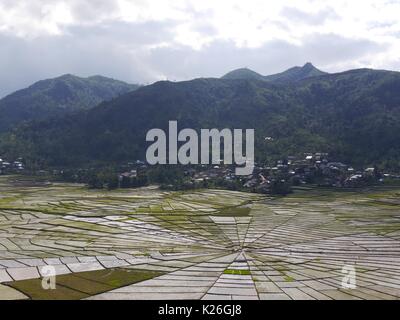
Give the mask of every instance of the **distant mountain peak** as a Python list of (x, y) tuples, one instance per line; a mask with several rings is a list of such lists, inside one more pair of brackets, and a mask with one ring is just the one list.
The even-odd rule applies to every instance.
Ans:
[(310, 62), (306, 62), (302, 67), (297, 66), (290, 68), (283, 72), (266, 76), (264, 78), (266, 81), (282, 83), (286, 83), (300, 81), (309, 78), (323, 75), (328, 73), (322, 71), (317, 68)]
[(70, 73), (65, 73), (67, 74), (63, 74), (57, 78), (70, 77), (78, 77)]
[(303, 71), (310, 72), (315, 71), (321, 73), (326, 73), (322, 71), (315, 67), (311, 62), (308, 62), (304, 64), (301, 68)]
[(52, 79), (45, 79), (48, 80), (55, 80), (70, 79), (74, 79), (81, 78), (77, 76), (72, 74), (66, 73), (68, 74), (64, 74), (60, 76), (56, 77)]
[(234, 70), (229, 72), (223, 76), (222, 75), (222, 79), (243, 79), (252, 80), (250, 79), (259, 80), (264, 80), (262, 75), (246, 67), (237, 69)]
[(236, 79), (259, 80), (273, 82), (280, 82), (278, 83), (298, 81), (308, 78), (323, 75), (328, 73), (322, 71), (317, 68), (310, 62), (306, 62), (302, 67), (298, 66), (293, 67), (286, 70), (280, 73), (264, 76), (254, 71), (247, 68), (242, 68), (234, 70), (226, 74), (221, 78), (226, 79)]

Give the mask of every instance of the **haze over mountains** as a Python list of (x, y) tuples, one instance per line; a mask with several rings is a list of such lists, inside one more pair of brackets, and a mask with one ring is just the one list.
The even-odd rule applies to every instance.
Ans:
[(139, 85), (134, 85), (101, 76), (95, 76), (83, 78), (68, 74), (56, 78), (39, 81), (27, 88), (20, 90), (9, 95), (0, 100), (0, 132), (5, 131), (22, 122), (22, 121), (43, 119), (56, 116), (60, 116), (73, 111), (88, 109), (97, 105), (103, 101), (109, 100), (115, 97), (133, 90), (137, 89)]
[[(329, 152), (334, 159), (357, 165), (368, 165), (377, 164), (390, 168), (399, 168), (400, 159), (400, 72), (362, 69), (333, 74), (323, 73), (308, 63), (301, 67), (294, 67), (282, 73), (265, 77), (246, 69), (240, 69), (229, 73), (220, 79), (212, 78), (178, 82), (161, 81), (121, 95), (96, 107), (49, 120), (34, 121), (20, 126), (0, 139), (0, 152), (11, 157), (23, 156), (29, 160), (54, 165), (86, 165), (92, 162), (102, 162), (106, 163), (145, 158), (145, 134), (152, 128), (167, 128), (169, 120), (177, 120), (179, 128), (254, 128), (256, 136), (256, 160), (262, 161), (309, 152)], [(273, 137), (273, 141), (266, 141), (264, 137)]]

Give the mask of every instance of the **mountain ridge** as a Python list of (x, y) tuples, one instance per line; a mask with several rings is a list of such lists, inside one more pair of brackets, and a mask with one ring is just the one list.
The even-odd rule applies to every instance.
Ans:
[(302, 67), (296, 66), (290, 68), (282, 72), (265, 76), (258, 73), (250, 69), (246, 68), (241, 68), (233, 70), (221, 77), (221, 79), (251, 79), (271, 82), (282, 83), (286, 83), (298, 81), (317, 76), (327, 75), (328, 73), (322, 71), (318, 69), (311, 63), (307, 61)]
[(138, 88), (140, 86), (130, 84), (117, 80), (97, 75), (85, 78), (76, 76), (71, 74), (65, 74), (58, 77), (38, 81), (34, 83), (26, 88), (18, 90), (0, 99), (0, 132), (3, 132), (24, 121), (37, 120), (62, 115), (66, 113), (91, 108), (106, 100), (109, 100), (117, 96)]

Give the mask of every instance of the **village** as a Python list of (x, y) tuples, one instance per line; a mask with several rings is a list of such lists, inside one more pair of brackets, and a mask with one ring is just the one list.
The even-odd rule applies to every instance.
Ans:
[(200, 172), (193, 169), (187, 171), (187, 175), (190, 175), (190, 184), (201, 184), (206, 182), (211, 183), (216, 180), (221, 184), (229, 189), (237, 189), (260, 193), (271, 193), (286, 194), (291, 192), (292, 188), (304, 185), (314, 185), (320, 187), (351, 188), (362, 187), (373, 185), (382, 184), (386, 181), (392, 183), (400, 178), (400, 176), (395, 174), (382, 172), (376, 166), (356, 170), (352, 166), (339, 162), (330, 161), (328, 153), (307, 153), (302, 157), (289, 156), (287, 159), (279, 160), (272, 166), (264, 166), (256, 163), (252, 175), (239, 177), (235, 175), (233, 170), (229, 167), (216, 165), (211, 168), (206, 168)]
[(306, 153), (302, 156), (290, 156), (285, 159), (279, 160), (272, 165), (263, 165), (257, 162), (251, 175), (239, 176), (235, 175), (235, 166), (222, 164), (186, 166), (152, 166), (141, 159), (116, 166), (111, 169), (95, 168), (37, 170), (27, 169), (23, 159), (19, 158), (13, 162), (0, 158), (0, 174), (21, 174), (48, 177), (52, 179), (63, 181), (85, 183), (91, 188), (100, 189), (133, 188), (153, 184), (159, 184), (162, 189), (173, 190), (180, 190), (204, 188), (217, 188), (268, 194), (287, 194), (292, 192), (293, 188), (309, 185), (320, 187), (343, 188), (354, 188), (374, 185), (395, 183), (400, 182), (400, 175), (380, 171), (378, 167), (371, 167), (356, 169), (346, 163), (331, 161), (327, 153)]

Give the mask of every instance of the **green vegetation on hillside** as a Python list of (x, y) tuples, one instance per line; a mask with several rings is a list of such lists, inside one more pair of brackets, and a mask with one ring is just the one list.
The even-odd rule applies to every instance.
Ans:
[(0, 100), (0, 132), (7, 130), (24, 121), (45, 119), (51, 117), (63, 115), (70, 112), (89, 109), (104, 101), (106, 101), (133, 90), (137, 89), (138, 85), (133, 85), (120, 81), (100, 76), (94, 76), (86, 78), (82, 78), (67, 74), (57, 78), (40, 81), (25, 89), (23, 89), (11, 94)]
[[(400, 74), (395, 72), (360, 69), (337, 74), (328, 74), (288, 84), (278, 84), (254, 80), (198, 79), (182, 82), (161, 81), (126, 94), (92, 109), (50, 121), (38, 121), (24, 125), (2, 137), (0, 143), (0, 154), (10, 157), (22, 156), (32, 164), (65, 166), (70, 165), (87, 165), (94, 161), (109, 163), (137, 159), (145, 159), (145, 151), (148, 145), (144, 139), (148, 129), (157, 128), (167, 130), (169, 120), (177, 120), (179, 129), (188, 128), (255, 128), (256, 161), (273, 160), (306, 152), (328, 152), (331, 159), (354, 165), (379, 165), (383, 168), (400, 169)], [(264, 137), (273, 137), (269, 141)]]

